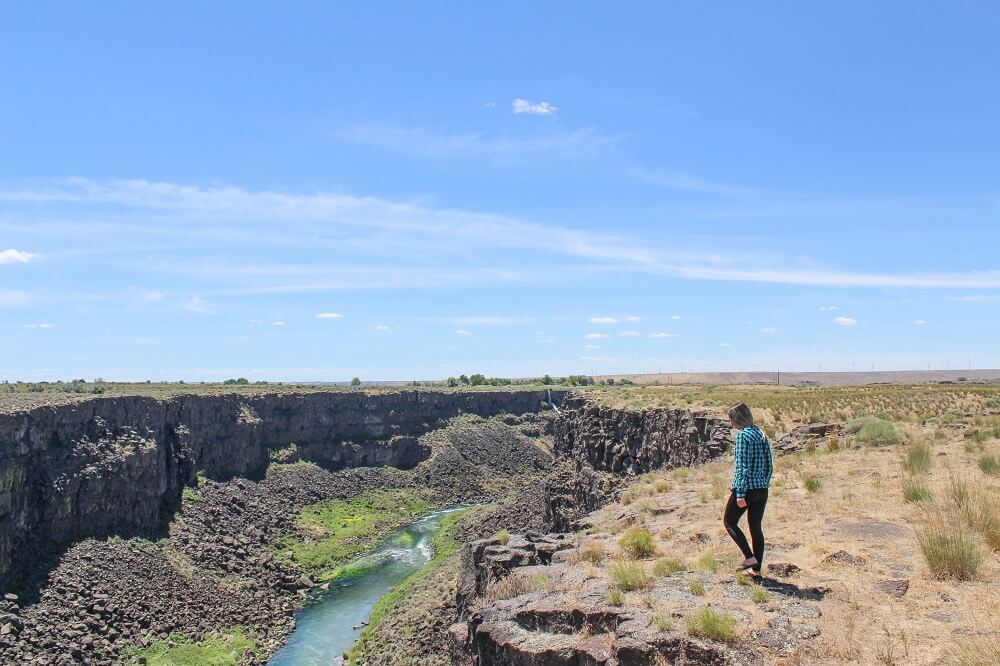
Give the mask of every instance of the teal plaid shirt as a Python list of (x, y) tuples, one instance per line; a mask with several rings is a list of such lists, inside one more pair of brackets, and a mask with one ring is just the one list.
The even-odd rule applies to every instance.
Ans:
[(768, 489), (773, 470), (771, 448), (767, 437), (756, 425), (745, 428), (738, 432), (735, 438), (735, 467), (732, 488), (738, 498), (744, 498), (749, 489)]

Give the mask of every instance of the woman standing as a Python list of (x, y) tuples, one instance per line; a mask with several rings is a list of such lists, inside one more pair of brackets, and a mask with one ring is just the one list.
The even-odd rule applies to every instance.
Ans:
[[(750, 408), (743, 402), (730, 408), (728, 412), (732, 427), (738, 430), (735, 439), (735, 467), (731, 492), (724, 514), (724, 526), (745, 557), (741, 568), (745, 573), (759, 578), (764, 554), (764, 537), (762, 529), (762, 521), (768, 497), (768, 489), (773, 470), (771, 449), (767, 436), (755, 425)], [(748, 521), (753, 547), (748, 544), (746, 537), (737, 524), (745, 511), (748, 515)]]

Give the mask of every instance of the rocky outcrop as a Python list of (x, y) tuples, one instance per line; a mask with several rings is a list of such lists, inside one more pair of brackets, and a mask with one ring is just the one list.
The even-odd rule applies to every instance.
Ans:
[(568, 534), (556, 533), (542, 536), (529, 534), (511, 537), (506, 544), (496, 537), (478, 540), (464, 545), (462, 552), (460, 573), (457, 590), (457, 605), (459, 613), (463, 614), (470, 600), (480, 596), (484, 593), (488, 584), (507, 577), (514, 568), (532, 565), (546, 565), (550, 563), (557, 552), (575, 547), (575, 541)]
[(413, 467), (430, 456), (430, 448), (418, 439), (450, 418), (464, 413), (488, 416), (506, 413), (522, 414), (539, 411), (548, 394), (540, 391), (483, 391), (469, 392), (403, 391), (376, 393), (338, 391), (329, 393), (196, 396), (180, 396), (162, 400), (148, 397), (97, 398), (76, 403), (0, 414), (0, 591), (15, 585), (27, 568), (59, 546), (89, 536), (148, 534), (162, 530), (179, 504), (183, 486), (193, 484), (197, 471), (221, 482), (236, 477), (261, 479), (275, 453), (287, 453), (291, 460), (308, 460), (330, 470), (367, 466)]
[(555, 452), (560, 465), (546, 483), (546, 515), (551, 528), (557, 530), (569, 529), (573, 520), (603, 505), (616, 497), (623, 482), (632, 476), (657, 469), (687, 466), (708, 461), (725, 453), (729, 445), (731, 431), (727, 421), (707, 412), (668, 408), (635, 411), (602, 405), (581, 394), (571, 394), (564, 402), (562, 412), (556, 423)]
[(836, 423), (812, 423), (797, 427), (773, 443), (773, 450), (775, 455), (781, 455), (814, 449), (819, 445), (831, 442), (832, 438), (839, 437), (843, 429), (842, 424)]

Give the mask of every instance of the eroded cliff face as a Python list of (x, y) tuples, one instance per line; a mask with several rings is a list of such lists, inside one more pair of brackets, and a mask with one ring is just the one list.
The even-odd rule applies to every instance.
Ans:
[(534, 391), (453, 392), (403, 391), (388, 393), (341, 392), (250, 396), (183, 396), (162, 400), (144, 397), (100, 398), (73, 404), (0, 415), (0, 590), (13, 587), (24, 573), (55, 547), (89, 536), (145, 534), (162, 530), (179, 504), (183, 486), (192, 484), (198, 471), (215, 480), (262, 477), (274, 452), (290, 450), (294, 460), (308, 460), (330, 470), (367, 466), (392, 466), (408, 470), (429, 457), (431, 450), (417, 439), (444, 421), (463, 413), (489, 416), (506, 413), (523, 414), (538, 411), (547, 394)]
[(687, 466), (708, 461), (725, 453), (731, 440), (731, 431), (727, 421), (707, 412), (678, 409), (649, 409), (638, 411), (608, 407), (591, 400), (584, 394), (573, 394), (566, 398), (556, 424), (555, 451), (558, 466), (546, 482), (546, 500), (547, 521), (553, 530), (570, 530), (575, 519), (598, 508), (614, 497), (631, 476), (663, 468)]

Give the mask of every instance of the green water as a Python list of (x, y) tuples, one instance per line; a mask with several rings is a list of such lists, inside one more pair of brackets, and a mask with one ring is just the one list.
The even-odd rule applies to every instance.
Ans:
[(349, 579), (331, 583), (329, 589), (315, 593), (304, 608), (296, 616), (296, 628), (285, 644), (268, 662), (268, 666), (329, 666), (341, 663), (338, 658), (349, 650), (360, 634), (376, 603), (396, 585), (425, 566), (433, 558), (432, 539), (439, 528), (443, 517), (458, 509), (449, 509), (432, 513), (396, 531), (376, 550), (354, 562), (365, 573)]

